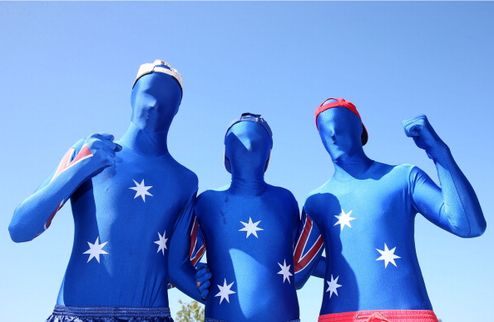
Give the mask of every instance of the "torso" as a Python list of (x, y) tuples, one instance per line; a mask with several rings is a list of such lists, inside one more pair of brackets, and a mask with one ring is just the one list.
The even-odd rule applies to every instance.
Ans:
[[(168, 242), (176, 219), (197, 187), (197, 182), (194, 174), (179, 164), (169, 156), (149, 158), (137, 155), (125, 149), (119, 153), (116, 166), (106, 169), (82, 185), (71, 197), (75, 226), (75, 235), (72, 253), (58, 299), (57, 304), (69, 306), (155, 307), (168, 307), (167, 288), (168, 279), (167, 262), (168, 258), (167, 254)], [(91, 246), (87, 243), (95, 244), (97, 237), (99, 244), (108, 243), (100, 247), (99, 262), (97, 252), (94, 257), (88, 251)]]
[[(269, 185), (267, 189), (261, 196), (239, 196), (226, 191), (207, 191), (199, 197), (196, 212), (199, 223), (205, 239), (208, 265), (213, 275), (210, 292), (206, 301), (206, 317), (228, 321), (286, 321), (298, 318), (299, 312), (293, 277), (293, 248), (298, 226), (298, 208), (292, 195), (287, 190)], [(228, 289), (236, 293), (228, 294), (228, 300), (218, 295), (220, 286), (232, 284)], [(285, 279), (282, 274), (278, 274), (281, 270), (280, 265), (289, 267)], [(250, 221), (256, 228), (249, 231), (245, 227)]]
[[(388, 309), (419, 309), (430, 310), (431, 306), (417, 259), (414, 241), (414, 220), (416, 212), (413, 208), (409, 184), (409, 175), (411, 167), (406, 165), (396, 166), (373, 163), (368, 179), (350, 179), (343, 182), (333, 179), (312, 193), (305, 205), (306, 212), (313, 218), (324, 237), (327, 257), (323, 299), (321, 314), (367, 310)], [(389, 251), (385, 252), (387, 261), (383, 260), (380, 251), (386, 251), (386, 246)], [(350, 216), (349, 226), (344, 224), (347, 217)], [(343, 216), (340, 220), (334, 216)]]

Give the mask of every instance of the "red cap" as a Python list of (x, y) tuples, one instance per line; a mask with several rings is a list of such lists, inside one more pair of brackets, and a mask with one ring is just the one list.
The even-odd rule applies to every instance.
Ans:
[[(316, 108), (315, 113), (315, 117), (316, 127), (318, 128), (317, 122), (317, 118), (319, 114), (329, 109), (338, 107), (342, 107), (347, 109), (354, 113), (358, 118), (362, 121), (361, 117), (356, 107), (353, 103), (342, 98), (327, 98)], [(366, 145), (368, 138), (368, 134), (366, 129), (363, 123), (362, 124), (363, 129), (361, 137), (362, 145)], [(335, 100), (332, 102), (326, 103), (330, 100)]]

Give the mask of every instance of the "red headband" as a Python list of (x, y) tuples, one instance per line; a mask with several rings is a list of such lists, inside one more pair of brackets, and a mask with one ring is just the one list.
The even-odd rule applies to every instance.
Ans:
[[(361, 119), (361, 117), (357, 109), (354, 104), (342, 98), (328, 98), (322, 102), (318, 107), (315, 112), (315, 116), (316, 126), (317, 128), (317, 118), (320, 113), (329, 109), (337, 107), (343, 107), (351, 111)], [(330, 100), (334, 100), (336, 101), (332, 102), (325, 104), (325, 103)]]
[[(349, 101), (342, 98), (328, 98), (322, 102), (317, 108), (315, 112), (315, 117), (316, 127), (318, 128), (317, 122), (317, 118), (319, 114), (329, 109), (338, 107), (342, 107), (347, 109), (354, 113), (358, 118), (362, 121), (361, 117), (355, 105)], [(366, 144), (368, 139), (368, 135), (367, 131), (365, 127), (362, 122), (363, 131), (362, 134), (362, 145)], [(325, 104), (328, 100), (334, 100), (336, 101)]]

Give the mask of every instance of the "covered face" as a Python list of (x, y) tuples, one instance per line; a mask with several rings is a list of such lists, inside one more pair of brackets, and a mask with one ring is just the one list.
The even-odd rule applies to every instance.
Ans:
[(315, 115), (316, 119), (316, 124), (323, 144), (333, 160), (337, 160), (344, 155), (351, 155), (361, 150), (363, 145), (367, 142), (367, 131), (361, 120), (360, 115), (355, 107), (352, 103), (342, 99), (329, 99), (324, 102), (318, 108)]
[(169, 127), (174, 117), (178, 110), (182, 97), (182, 80), (177, 71), (173, 69), (166, 63), (157, 59), (154, 63), (141, 65), (134, 83), (131, 96), (132, 114), (131, 120), (137, 127), (155, 131), (165, 130)]
[(271, 150), (273, 145), (272, 134), (268, 125), (260, 115), (248, 113), (243, 113), (239, 120), (235, 121), (228, 129), (225, 136), (225, 167), (231, 173), (235, 172), (240, 173), (252, 172), (251, 170), (264, 172), (267, 168)]

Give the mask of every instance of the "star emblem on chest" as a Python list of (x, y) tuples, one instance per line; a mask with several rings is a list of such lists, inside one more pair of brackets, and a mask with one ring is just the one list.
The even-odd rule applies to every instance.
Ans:
[(141, 197), (142, 201), (146, 203), (146, 196), (148, 196), (152, 197), (154, 195), (148, 191), (154, 186), (146, 186), (143, 178), (140, 183), (133, 179), (135, 186), (131, 187), (129, 187), (130, 190), (134, 190), (135, 192), (134, 199)]
[(252, 235), (258, 238), (257, 232), (259, 231), (263, 231), (264, 229), (258, 226), (261, 222), (261, 220), (254, 222), (253, 221), (251, 217), (249, 217), (248, 222), (246, 222), (240, 221), (240, 222), (244, 227), (238, 230), (241, 231), (246, 232), (246, 238), (247, 238)]

